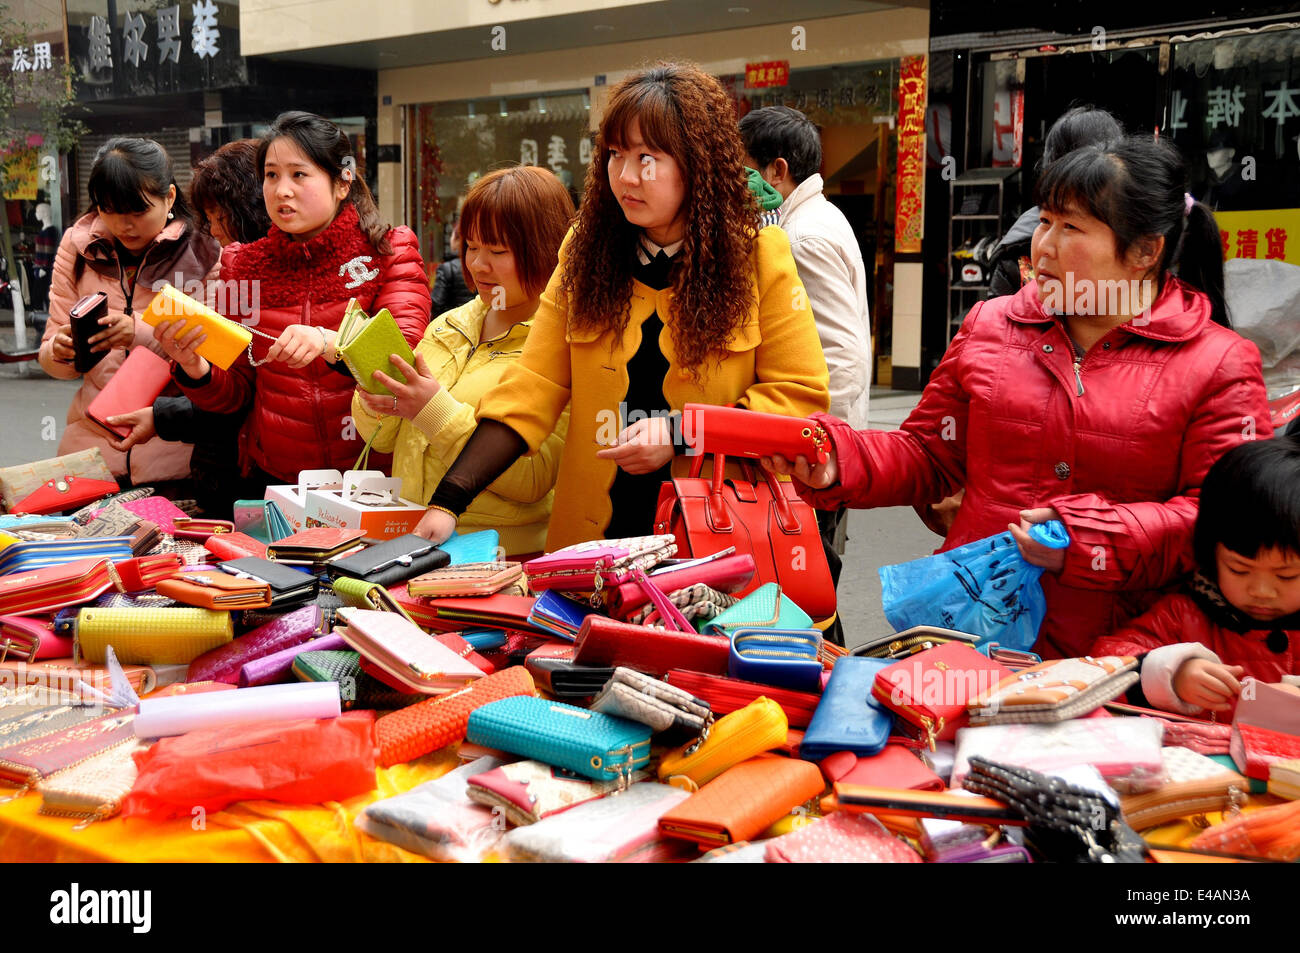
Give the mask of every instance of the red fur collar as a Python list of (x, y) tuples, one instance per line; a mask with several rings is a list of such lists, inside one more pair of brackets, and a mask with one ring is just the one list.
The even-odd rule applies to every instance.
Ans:
[(265, 307), (298, 307), (306, 297), (314, 304), (349, 300), (353, 297), (367, 297), (366, 289), (377, 288), (382, 257), (360, 229), (358, 213), (352, 203), (346, 203), (330, 226), (317, 236), (305, 242), (294, 241), (288, 234), (273, 226), (267, 237), (241, 247), (221, 275), (223, 281), (259, 281), (260, 304)]

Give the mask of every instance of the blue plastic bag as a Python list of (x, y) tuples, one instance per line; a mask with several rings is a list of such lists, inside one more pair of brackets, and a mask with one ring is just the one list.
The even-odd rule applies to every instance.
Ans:
[[(879, 568), (885, 617), (899, 631), (922, 624), (953, 629), (979, 636), (982, 644), (993, 640), (1008, 648), (1027, 652), (1033, 647), (1047, 610), (1040, 580), (1043, 570), (1024, 561), (1011, 534), (1007, 532), (921, 559)], [(1062, 522), (1054, 520), (1032, 526), (1028, 534), (1042, 545), (1063, 550), (1071, 541)]]

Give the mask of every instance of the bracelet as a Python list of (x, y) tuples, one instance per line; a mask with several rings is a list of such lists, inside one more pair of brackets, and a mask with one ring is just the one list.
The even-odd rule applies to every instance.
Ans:
[(322, 357), (332, 363), (337, 360), (337, 349), (333, 357), (333, 361), (326, 357), (326, 353), (329, 349), (329, 345), (327, 335), (325, 329), (320, 326), (315, 326), (315, 328), (320, 334), (322, 338)]
[(437, 510), (447, 514), (455, 519), (459, 519), (456, 513), (446, 507), (430, 503), (427, 506), (428, 509)]

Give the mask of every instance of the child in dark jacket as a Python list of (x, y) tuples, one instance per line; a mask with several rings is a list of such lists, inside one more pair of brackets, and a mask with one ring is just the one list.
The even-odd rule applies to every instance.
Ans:
[(1300, 685), (1300, 440), (1280, 438), (1244, 443), (1225, 454), (1210, 468), (1202, 487), (1193, 541), (1199, 571), (1183, 590), (1166, 596), (1148, 611), (1094, 644), (1092, 655), (1143, 655), (1141, 689), (1151, 706), (1187, 714), (1234, 709), (1243, 677)]

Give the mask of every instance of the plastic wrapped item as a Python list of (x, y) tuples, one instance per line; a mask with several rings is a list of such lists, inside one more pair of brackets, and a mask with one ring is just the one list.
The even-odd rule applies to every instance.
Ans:
[[(332, 719), (270, 720), (260, 724), (241, 724), (191, 732), (180, 737), (165, 738), (135, 756), (139, 776), (123, 805), (124, 817), (146, 816), (156, 820), (195, 816), (195, 810), (217, 811), (236, 801), (254, 799), (306, 804), (341, 801), (376, 788), (374, 712), (358, 710)], [(237, 690), (190, 698), (191, 702), (207, 698), (227, 698), (241, 693)]]
[(243, 725), (253, 726), (272, 721), (336, 718), (342, 711), (338, 684), (333, 681), (274, 685), (223, 692), (142, 700), (135, 724), (136, 736), (143, 738), (158, 738), (202, 730), (230, 728)]
[(504, 812), (472, 802), (467, 795), (467, 779), (499, 768), (503, 763), (493, 756), (484, 756), (462, 766), (438, 779), (420, 785), (408, 792), (375, 803), (366, 808), (355, 821), (355, 827), (370, 836), (438, 861), (451, 862), (479, 862), (491, 851), (507, 829)]
[[(976, 635), (983, 641), (996, 641), (1008, 650), (1031, 651), (1047, 611), (1040, 580), (1043, 569), (1025, 562), (1011, 533), (1003, 533), (950, 550), (901, 564), (880, 567), (884, 616), (899, 632), (920, 625), (938, 626)], [(1062, 549), (1069, 545), (1069, 537), (1062, 522), (1054, 520), (1032, 526), (1029, 533), (1032, 538), (1050, 548)]]
[(1211, 827), (1196, 837), (1188, 846), (1193, 849), (1251, 856), (1291, 862), (1300, 859), (1300, 800), (1286, 804), (1243, 813)]

